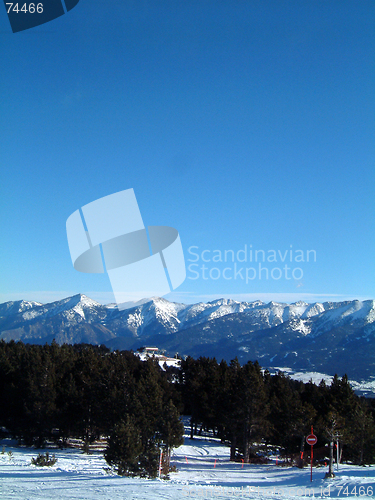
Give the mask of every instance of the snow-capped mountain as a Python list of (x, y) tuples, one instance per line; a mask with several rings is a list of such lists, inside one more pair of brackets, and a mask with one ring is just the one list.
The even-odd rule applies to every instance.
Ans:
[(374, 300), (317, 303), (313, 304), (302, 302), (291, 304), (272, 302), (266, 304), (260, 301), (250, 302), (239, 302), (227, 299), (221, 299), (206, 303), (188, 304), (174, 303), (158, 297), (128, 305), (127, 309), (119, 311), (115, 305), (102, 305), (83, 295), (79, 294), (49, 304), (21, 301), (0, 303), (0, 338), (6, 341), (15, 340), (32, 343), (50, 342), (54, 339), (59, 343), (81, 343), (104, 344), (115, 349), (136, 349), (143, 345), (152, 345), (166, 349), (170, 354), (215, 356), (219, 359), (230, 360), (237, 356), (241, 362), (257, 359), (263, 367), (289, 367), (295, 370), (317, 371), (329, 374), (348, 374), (350, 378), (368, 380), (375, 375), (375, 304)]

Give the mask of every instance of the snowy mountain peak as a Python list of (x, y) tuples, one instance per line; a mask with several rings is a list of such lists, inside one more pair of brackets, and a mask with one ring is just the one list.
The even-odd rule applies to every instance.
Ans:
[(32, 301), (18, 300), (20, 301), (10, 301), (0, 304), (0, 317), (21, 313), (28, 310), (41, 306), (42, 304), (38, 302)]
[(272, 307), (282, 307), (286, 305), (287, 305), (287, 304), (271, 301), (265, 306)]
[(308, 306), (309, 304), (303, 301), (298, 301), (292, 304), (290, 305), (301, 306)]
[(229, 299), (221, 298), (216, 300), (208, 302), (207, 304), (210, 304), (214, 306), (231, 305), (240, 303), (236, 301), (231, 299)]
[(80, 304), (84, 307), (92, 307), (101, 306), (101, 304), (94, 300), (83, 294), (77, 294), (73, 296), (72, 296), (67, 304), (68, 306), (75, 304), (75, 305)]

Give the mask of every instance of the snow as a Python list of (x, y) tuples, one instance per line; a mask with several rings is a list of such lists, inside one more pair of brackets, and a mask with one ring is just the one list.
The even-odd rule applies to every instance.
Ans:
[(165, 328), (167, 333), (173, 333), (183, 329), (214, 320), (221, 317), (239, 313), (244, 313), (252, 318), (259, 328), (273, 327), (289, 321), (295, 330), (307, 335), (311, 333), (311, 319), (318, 319), (318, 334), (327, 329), (342, 322), (361, 321), (365, 323), (365, 336), (370, 336), (374, 332), (375, 308), (374, 300), (333, 303), (320, 303), (310, 304), (301, 301), (291, 304), (272, 302), (265, 304), (260, 301), (250, 302), (239, 302), (229, 299), (221, 299), (206, 303), (190, 304), (175, 303), (159, 297), (154, 297), (136, 302), (127, 302), (125, 311), (116, 311), (117, 307), (113, 304), (102, 306), (97, 302), (82, 294), (77, 295), (44, 305), (37, 303), (23, 301), (0, 304), (0, 316), (21, 313), (23, 320), (29, 321), (38, 317), (44, 319), (59, 316), (64, 322), (64, 326), (74, 325), (85, 321), (89, 323), (101, 321), (107, 315), (125, 322), (129, 329), (137, 336), (141, 336), (147, 328), (156, 324), (161, 325)]
[(34, 308), (25, 312), (23, 312), (22, 317), (25, 321), (29, 321), (37, 317), (42, 315), (46, 312), (44, 308), (42, 307), (35, 308), (37, 307)]
[(152, 354), (145, 352), (140, 353), (135, 351), (135, 355), (139, 357), (141, 361), (145, 361), (150, 358), (154, 359), (158, 362), (160, 367), (164, 370), (164, 364), (168, 367), (173, 367), (178, 368), (181, 366), (181, 362), (179, 359), (167, 357), (161, 354)]
[(55, 316), (61, 314), (70, 322), (73, 324), (77, 322), (77, 314), (82, 321), (86, 319), (85, 313), (90, 312), (96, 308), (102, 306), (97, 302), (83, 294), (77, 294), (77, 295), (44, 305), (39, 304), (33, 308), (22, 313), (22, 317), (25, 321), (29, 321), (38, 317), (46, 318)]
[(317, 315), (325, 311), (323, 304), (319, 303), (309, 304), (302, 316), (302, 319), (307, 319), (313, 316)]
[(363, 381), (359, 382), (355, 381), (350, 381), (350, 383), (353, 389), (358, 393), (362, 395), (364, 395), (368, 397), (374, 397), (375, 391), (375, 380), (366, 380), (368, 381)]
[(329, 327), (340, 322), (345, 318), (347, 320), (352, 320), (365, 319), (367, 315), (372, 309), (372, 301), (368, 300), (363, 302), (357, 301), (352, 301), (348, 303), (337, 303), (335, 308), (328, 311), (325, 314), (322, 318), (322, 325), (328, 323)]
[(303, 321), (303, 320), (299, 318), (300, 319), (295, 319), (291, 320), (290, 324), (290, 328), (294, 331), (298, 331), (304, 335), (308, 335), (311, 331), (311, 326), (308, 321)]
[(310, 372), (308, 371), (304, 372), (300, 371), (296, 371), (288, 367), (272, 367), (267, 370), (272, 374), (279, 372), (283, 372), (291, 378), (297, 380), (307, 383), (311, 380), (314, 384), (318, 385), (323, 379), (327, 385), (330, 385), (334, 377), (332, 376), (318, 372)]
[(142, 335), (146, 327), (151, 324), (152, 325), (156, 320), (160, 323), (167, 326), (172, 331), (177, 331), (179, 328), (180, 319), (178, 317), (178, 313), (180, 309), (185, 307), (184, 305), (176, 303), (170, 302), (162, 298), (155, 297), (141, 303), (136, 307), (129, 310), (127, 319), (126, 320), (128, 326), (133, 329), (137, 335)]
[[(44, 451), (16, 447), (6, 440), (1, 443), (6, 445), (5, 454), (0, 454), (0, 499), (5, 500), (145, 500), (172, 500), (186, 498), (215, 498), (223, 500), (236, 498), (267, 499), (329, 498), (334, 499), (363, 497), (368, 498), (372, 497), (375, 491), (375, 466), (362, 467), (340, 464), (338, 472), (334, 470), (336, 477), (328, 480), (323, 479), (328, 467), (313, 468), (313, 481), (310, 483), (310, 468), (301, 469), (276, 465), (276, 456), (270, 457), (270, 463), (263, 465), (244, 464), (229, 461), (229, 448), (212, 437), (189, 439), (187, 425), (184, 444), (174, 451), (171, 464), (176, 466), (178, 471), (170, 474), (170, 480), (130, 478), (120, 477), (110, 472), (101, 452), (96, 451), (88, 455), (76, 449), (48, 450), (55, 453), (58, 460), (54, 467), (38, 467), (31, 465), (31, 458)], [(8, 451), (12, 451), (12, 457), (8, 456)]]
[(19, 313), (38, 307), (42, 306), (42, 304), (38, 302), (32, 301), (27, 301), (22, 300), (18, 301), (10, 301), (0, 304), (0, 316), (8, 316)]
[(370, 335), (373, 331), (371, 323), (375, 318), (374, 301), (369, 300), (364, 302), (356, 301), (337, 303), (322, 303), (309, 304), (301, 301), (291, 304), (272, 302), (267, 304), (257, 301), (251, 303), (234, 301), (229, 299), (221, 299), (206, 303), (201, 303), (188, 305), (170, 302), (162, 298), (153, 297), (153, 298), (139, 305), (129, 312), (128, 325), (138, 330), (138, 334), (141, 335), (146, 326), (154, 322), (156, 318), (173, 332), (213, 320), (220, 317), (242, 312), (251, 317), (259, 324), (259, 328), (272, 327), (291, 320), (296, 330), (305, 335), (311, 334), (311, 318), (321, 318), (319, 326), (324, 329), (332, 324), (337, 324), (343, 321), (363, 320), (367, 319), (368, 324), (366, 334)]
[[(314, 384), (318, 385), (323, 380), (329, 386), (333, 380), (333, 376), (324, 373), (316, 372), (295, 370), (289, 367), (273, 367), (266, 368), (272, 375), (279, 372), (283, 372), (294, 380), (302, 381), (303, 383), (307, 383), (311, 380)], [(351, 386), (357, 395), (373, 398), (375, 393), (375, 377), (370, 377), (370, 380), (364, 380), (360, 381), (348, 380)], [(275, 356), (270, 359), (270, 363), (271, 363), (276, 356)], [(294, 355), (298, 355), (295, 351)]]

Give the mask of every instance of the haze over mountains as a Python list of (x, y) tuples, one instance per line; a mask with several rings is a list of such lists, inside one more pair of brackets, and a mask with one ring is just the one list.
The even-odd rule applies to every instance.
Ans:
[(48, 304), (24, 301), (7, 302), (0, 305), (0, 339), (40, 344), (49, 343), (53, 340), (59, 343), (81, 343), (104, 344), (113, 349), (134, 349), (146, 345), (165, 349), (172, 355), (177, 351), (180, 355), (207, 356), (230, 360), (237, 356), (241, 362), (258, 360), (263, 368), (289, 367), (295, 370), (314, 371), (332, 375), (336, 373), (341, 376), (346, 373), (353, 380), (375, 380), (375, 300), (315, 303), (311, 304), (300, 302), (290, 304), (271, 302), (265, 305), (262, 301), (244, 302), (222, 299), (207, 303), (189, 304), (172, 303), (162, 298), (153, 298), (142, 303), (128, 305), (128, 309), (119, 311), (115, 305), (102, 305), (84, 295), (79, 294)]

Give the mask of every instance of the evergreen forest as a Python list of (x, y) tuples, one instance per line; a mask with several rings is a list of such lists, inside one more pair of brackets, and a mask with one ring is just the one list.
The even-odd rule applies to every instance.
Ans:
[(107, 347), (82, 344), (60, 346), (55, 342), (43, 346), (0, 341), (0, 425), (3, 435), (10, 435), (21, 443), (39, 448), (52, 441), (61, 447), (67, 446), (71, 438), (80, 438), (87, 452), (91, 443), (101, 438), (106, 438), (105, 460), (120, 474), (154, 477), (158, 472), (160, 451), (163, 450), (164, 466), (168, 473), (171, 451), (182, 444), (184, 430), (180, 415), (189, 415), (191, 439), (208, 431), (230, 447), (230, 459), (258, 463), (264, 460), (270, 446), (277, 447), (282, 455), (297, 462), (304, 457), (305, 439), (313, 425), (321, 449), (327, 449), (327, 445), (339, 436), (341, 460), (358, 464), (375, 463), (375, 400), (357, 397), (351, 387), (347, 377), (334, 377), (331, 384), (295, 381), (282, 373), (272, 375), (255, 361), (241, 365), (236, 358), (229, 363), (206, 357), (181, 359), (181, 368), (161, 368), (154, 358), (143, 361), (131, 351), (110, 351)]

